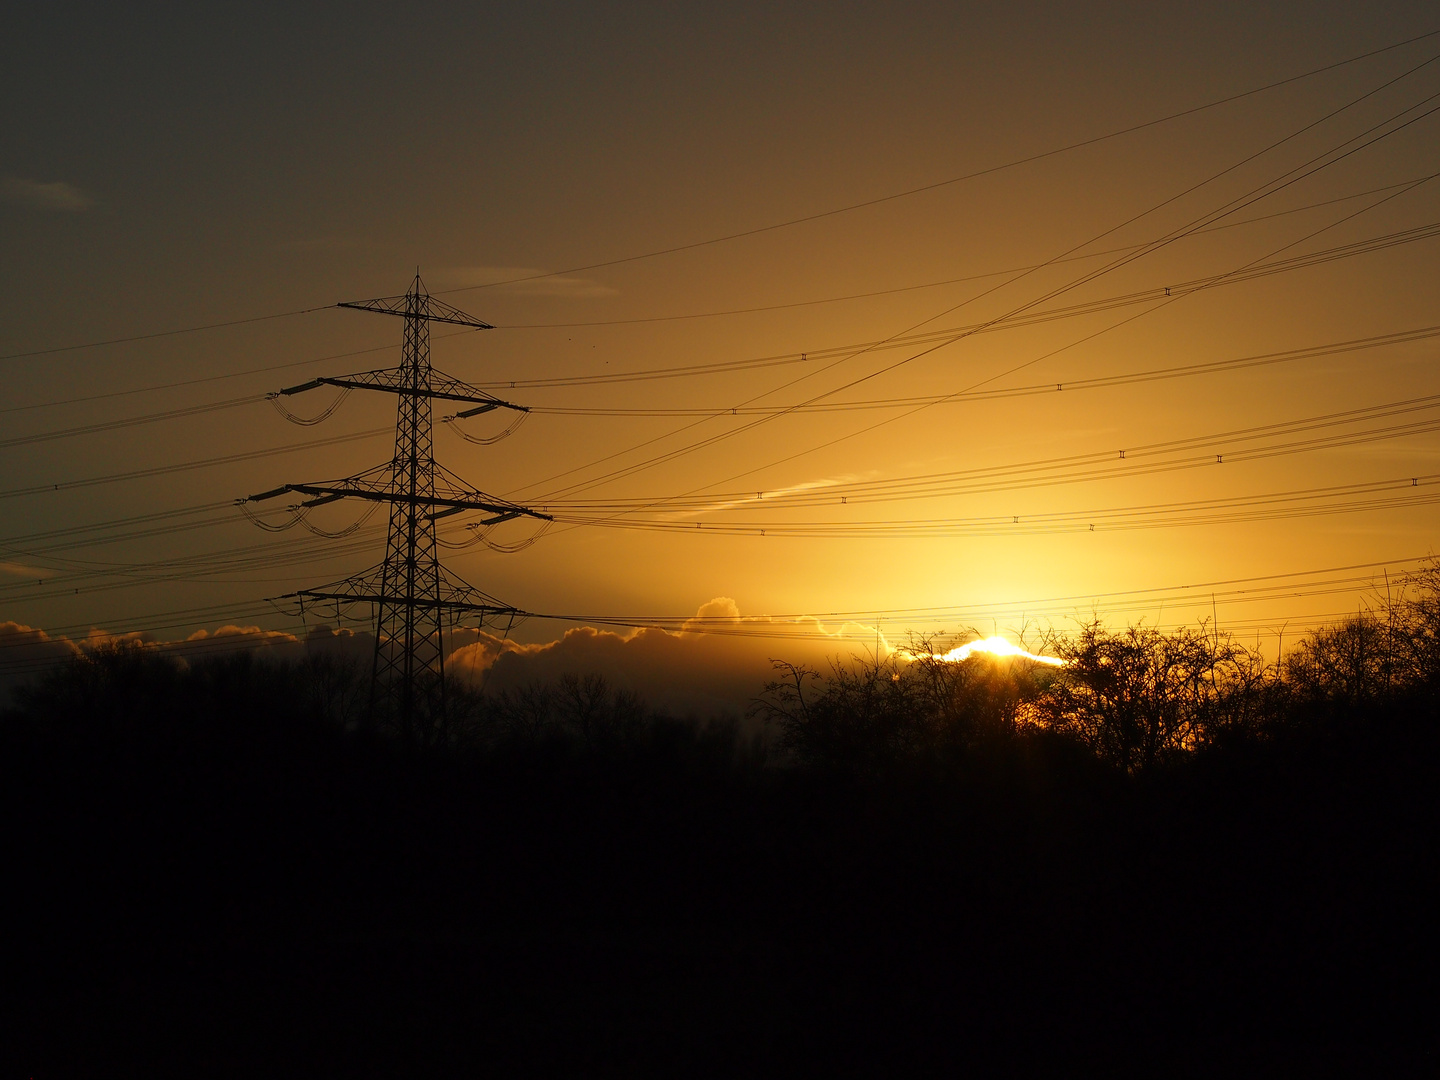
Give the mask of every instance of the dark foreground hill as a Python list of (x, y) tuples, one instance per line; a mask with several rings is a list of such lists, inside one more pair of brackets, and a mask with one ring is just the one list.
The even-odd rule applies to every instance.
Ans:
[(1348, 704), (1311, 705), (1301, 720), (1139, 772), (1114, 768), (1074, 740), (1037, 730), (867, 770), (767, 767), (732, 726), (637, 718), (622, 741), (588, 743), (540, 737), (428, 750), (343, 730), (293, 702), (293, 674), (233, 660), (182, 676), (138, 659), (52, 681), (0, 726), (6, 893), (4, 1051), (9, 1075), (421, 1075), (798, 1074), (822, 1071), (1032, 1073), (1132, 1067), (1151, 1075), (1429, 1072), (1436, 1064), (1440, 718), (1434, 693), (1415, 688)]

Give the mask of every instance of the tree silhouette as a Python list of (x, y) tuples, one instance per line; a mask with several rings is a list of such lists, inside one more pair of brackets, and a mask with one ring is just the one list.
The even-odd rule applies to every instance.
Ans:
[(1166, 634), (1153, 627), (1135, 626), (1114, 634), (1096, 622), (1083, 627), (1077, 636), (1052, 636), (1048, 644), (1064, 663), (1046, 693), (1033, 703), (1033, 717), (1046, 726), (1078, 739), (1106, 761), (1130, 773), (1146, 770), (1178, 753), (1206, 745), (1227, 729), (1246, 724), (1252, 718), (1256, 693), (1263, 684), (1264, 669), (1261, 659), (1223, 634), (1185, 628)]
[(834, 661), (828, 674), (782, 661), (771, 661), (782, 677), (768, 682), (750, 712), (779, 730), (778, 746), (800, 764), (870, 774), (894, 764), (957, 753), (1016, 735), (1022, 706), (1044, 692), (1054, 670), (1022, 656), (995, 658), (982, 653), (957, 661), (944, 659), (930, 640), (920, 639), (902, 654)]

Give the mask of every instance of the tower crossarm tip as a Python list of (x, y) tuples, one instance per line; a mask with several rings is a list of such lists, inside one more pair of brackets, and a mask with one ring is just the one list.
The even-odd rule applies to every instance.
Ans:
[(289, 396), (305, 392), (325, 384), (327, 380), (323, 378), (317, 378), (305, 383), (290, 387), (284, 388), (276, 392), (275, 396)]
[(468, 392), (444, 390), (430, 390), (422, 395), (436, 399), (476, 404), (481, 407), (456, 414), (463, 417), (499, 408), (525, 413), (531, 412), (529, 407), (508, 402), (478, 390)]
[(483, 407), (478, 410), (469, 410), (456, 414), (462, 417), (495, 408), (504, 408), (520, 412), (530, 412), (529, 407), (508, 402), (482, 389), (437, 371), (432, 377), (432, 396), (446, 400), (461, 402), (473, 402)]
[(237, 501), (241, 503), (264, 501), (287, 493), (298, 489), (293, 485), (285, 485), (280, 487), (264, 492), (246, 497)]

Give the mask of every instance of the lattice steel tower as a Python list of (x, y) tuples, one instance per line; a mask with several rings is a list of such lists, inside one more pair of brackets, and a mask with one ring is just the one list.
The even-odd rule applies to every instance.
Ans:
[(431, 369), (428, 324), (440, 322), (486, 330), (492, 326), (429, 296), (418, 273), (405, 295), (336, 305), (404, 318), (401, 365), (337, 378), (324, 377), (279, 391), (272, 400), (324, 386), (388, 392), (398, 396), (395, 449), (392, 461), (340, 480), (286, 485), (240, 501), (257, 502), (293, 492), (307, 497), (289, 509), (302, 518), (310, 508), (346, 498), (389, 503), (388, 537), (384, 561), (362, 574), (323, 586), (286, 595), (289, 600), (371, 604), (375, 613), (375, 644), (371, 692), (371, 720), (393, 722), (408, 735), (426, 740), (441, 736), (446, 720), (443, 632), (461, 618), (515, 617), (519, 612), (463, 581), (440, 565), (436, 520), (473, 509), (490, 514), (476, 525), (486, 527), (523, 516), (549, 521), (549, 516), (475, 490), (433, 460), (432, 402), (437, 399), (474, 405), (454, 416), (454, 420), (505, 408), (523, 416), (527, 410)]

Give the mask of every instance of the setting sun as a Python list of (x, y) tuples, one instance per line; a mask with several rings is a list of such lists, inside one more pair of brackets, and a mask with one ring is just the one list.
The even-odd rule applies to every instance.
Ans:
[(997, 657), (1022, 657), (1038, 663), (1054, 666), (1063, 666), (1064, 662), (1058, 658), (1034, 654), (1017, 646), (1002, 636), (996, 635), (977, 640), (955, 648), (936, 658), (948, 662), (958, 662), (966, 660), (978, 653), (984, 653)]

